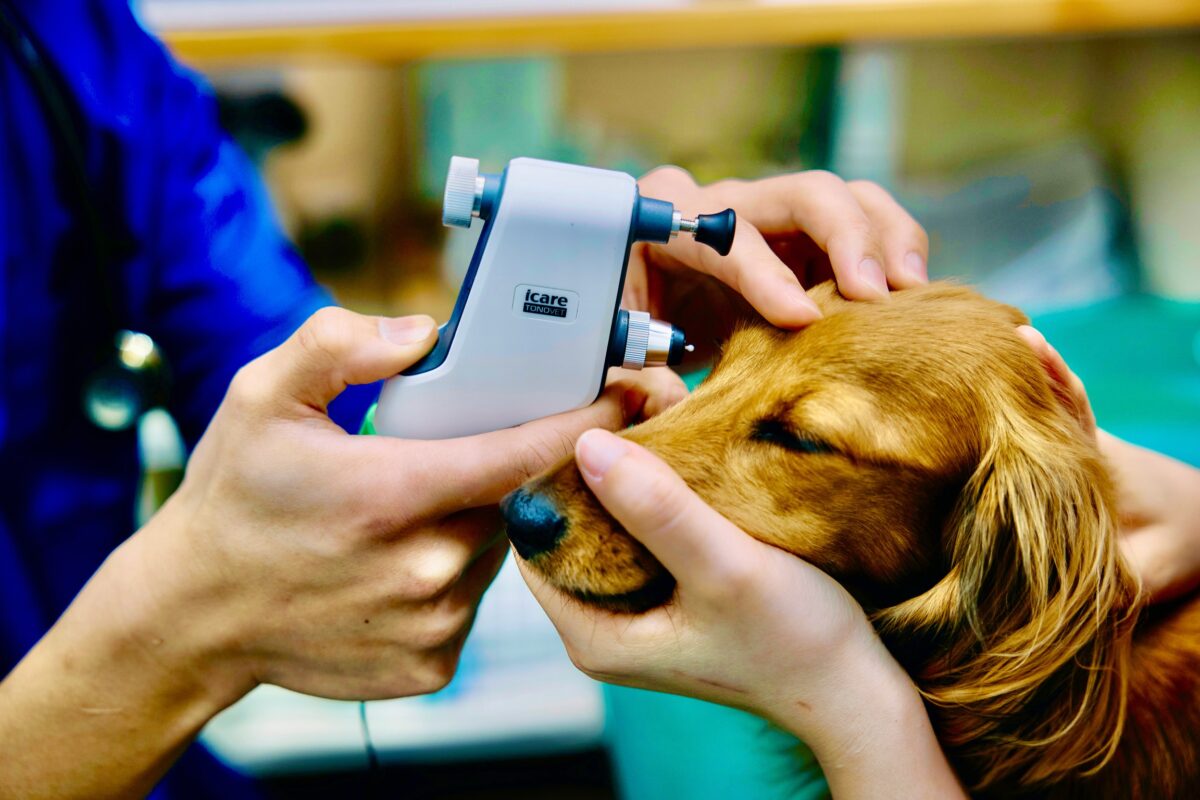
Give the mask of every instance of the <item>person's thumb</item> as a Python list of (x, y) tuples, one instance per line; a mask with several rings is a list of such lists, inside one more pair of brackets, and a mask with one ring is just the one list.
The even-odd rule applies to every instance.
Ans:
[(1046, 339), (1040, 331), (1028, 325), (1017, 326), (1016, 332), (1031, 348), (1041, 363), (1049, 381), (1051, 389), (1060, 402), (1079, 422), (1089, 436), (1095, 437), (1097, 428), (1096, 419), (1083, 383), (1077, 375), (1070, 369), (1061, 355)]
[(582, 476), (601, 504), (673, 574), (681, 585), (723, 587), (735, 573), (754, 560), (752, 540), (736, 526), (710, 507), (661, 459), (633, 442), (603, 430), (589, 430), (576, 442), (576, 460)]
[(569, 456), (576, 440), (583, 431), (599, 427), (617, 429), (629, 424), (640, 412), (646, 400), (646, 394), (641, 385), (609, 384), (596, 402), (587, 407), (532, 421), (512, 428), (448, 440), (408, 440), (403, 450), (397, 450), (386, 440), (366, 445), (375, 447), (379, 458), (420, 467), (404, 470), (405, 480), (397, 481), (395, 469), (382, 468), (378, 471), (386, 476), (392, 491), (405, 498), (420, 498), (424, 513), (432, 515), (446, 514), (464, 508), (497, 503), (503, 496), (542, 471)]
[(1178, 539), (1169, 528), (1161, 525), (1152, 525), (1121, 536), (1118, 540), (1122, 553), (1141, 581), (1143, 590), (1153, 603), (1168, 601), (1188, 593), (1194, 589), (1200, 580), (1200, 574), (1195, 570), (1192, 559), (1179, 552)]
[(366, 384), (394, 376), (417, 361), (430, 350), (437, 338), (435, 324), (430, 317), (422, 315), (393, 318), (366, 316), (336, 307), (326, 307), (317, 311), (286, 341), (251, 365), (258, 380), (284, 402), (297, 402), (323, 412), (328, 404), (349, 385)]

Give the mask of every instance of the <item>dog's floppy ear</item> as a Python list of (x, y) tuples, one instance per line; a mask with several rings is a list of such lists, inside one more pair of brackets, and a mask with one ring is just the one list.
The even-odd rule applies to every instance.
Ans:
[(966, 776), (977, 789), (1008, 785), (1035, 786), (1067, 773), (1085, 774), (1102, 767), (1113, 754), (1124, 724), (1126, 679), (1137, 586), (1117, 552), (1113, 491), (1096, 448), (1046, 393), (1038, 393), (1036, 414), (1000, 415), (993, 423), (978, 467), (966, 483), (945, 529), (943, 544), (949, 573), (927, 593), (878, 614), (876, 621), (885, 638), (916, 640), (933, 649), (911, 666), (932, 709), (943, 745), (960, 755), (973, 774)]

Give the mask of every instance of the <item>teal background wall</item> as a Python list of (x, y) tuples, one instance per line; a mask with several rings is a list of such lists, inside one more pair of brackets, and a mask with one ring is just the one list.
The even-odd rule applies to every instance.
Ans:
[(624, 800), (660, 800), (664, 798), (762, 800), (806, 800), (828, 796), (827, 787), (810, 751), (797, 741), (750, 714), (691, 699), (620, 687), (605, 687), (609, 735), (608, 742), (616, 769), (619, 792)]
[(1131, 295), (1098, 304), (1036, 316), (1034, 322), (1085, 383), (1100, 426), (1123, 439), (1164, 453), (1200, 467), (1200, 303), (1173, 301), (1147, 295)]

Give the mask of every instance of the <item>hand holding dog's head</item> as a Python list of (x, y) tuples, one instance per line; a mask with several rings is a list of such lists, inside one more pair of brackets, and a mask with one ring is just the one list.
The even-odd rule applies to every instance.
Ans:
[[(886, 640), (934, 703), (945, 707), (942, 741), (968, 759), (977, 785), (994, 785), (1006, 778), (1032, 784), (1103, 762), (1120, 730), (1123, 672), (1134, 586), (1116, 551), (1112, 489), (1090, 435), (1057, 398), (1036, 356), (1013, 329), (1026, 319), (1015, 310), (945, 284), (899, 292), (886, 304), (845, 303), (828, 287), (815, 292), (825, 317), (800, 333), (757, 327), (736, 333), (712, 375), (688, 400), (623, 435), (661, 457), (714, 510), (755, 538), (799, 556), (833, 576), (869, 609)], [(521, 490), (555, 521), (554, 535), (523, 544), (521, 507), (509, 501), (509, 533), (528, 564), (552, 585), (586, 602), (617, 610), (640, 610), (666, 601), (674, 590), (669, 570), (595, 501), (574, 465), (568, 462)], [(1034, 717), (1013, 712), (1037, 705)]]
[(799, 558), (749, 537), (705, 503), (662, 460), (639, 445), (605, 431), (593, 430), (581, 437), (576, 447), (577, 461), (587, 484), (615, 517), (677, 581), (670, 603), (635, 616), (596, 609), (560, 592), (526, 561), (517, 562), (536, 597), (554, 622), (574, 663), (594, 678), (614, 683), (695, 696), (754, 711), (804, 736), (805, 741), (820, 752), (838, 752), (844, 745), (845, 727), (829, 723), (851, 713), (844, 692), (816, 693), (813, 686), (829, 685), (832, 677), (879, 687), (879, 696), (866, 703), (875, 708), (892, 701), (894, 686), (906, 687), (907, 679), (882, 648), (861, 608), (835, 580)]

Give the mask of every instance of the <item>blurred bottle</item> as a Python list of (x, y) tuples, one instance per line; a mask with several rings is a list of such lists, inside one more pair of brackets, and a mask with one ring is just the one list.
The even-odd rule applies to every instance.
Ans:
[(832, 170), (847, 179), (867, 179), (888, 187), (894, 186), (898, 175), (900, 155), (903, 148), (907, 56), (901, 48), (884, 45), (854, 45), (843, 50), (834, 100)]
[(1147, 290), (1174, 299), (1200, 300), (1200, 225), (1196, 224), (1200, 205), (1200, 95), (1200, 47), (1195, 36), (1127, 42), (1116, 52), (1112, 87), (1125, 110), (1117, 126), (1125, 140), (1125, 154), (1137, 244)]
[(136, 512), (136, 520), (139, 527), (145, 524), (149, 519), (182, 482), (186, 460), (185, 447), (180, 433), (172, 417), (165, 409), (155, 408), (146, 412), (138, 422), (138, 440), (139, 456), (142, 467), (142, 476)]

